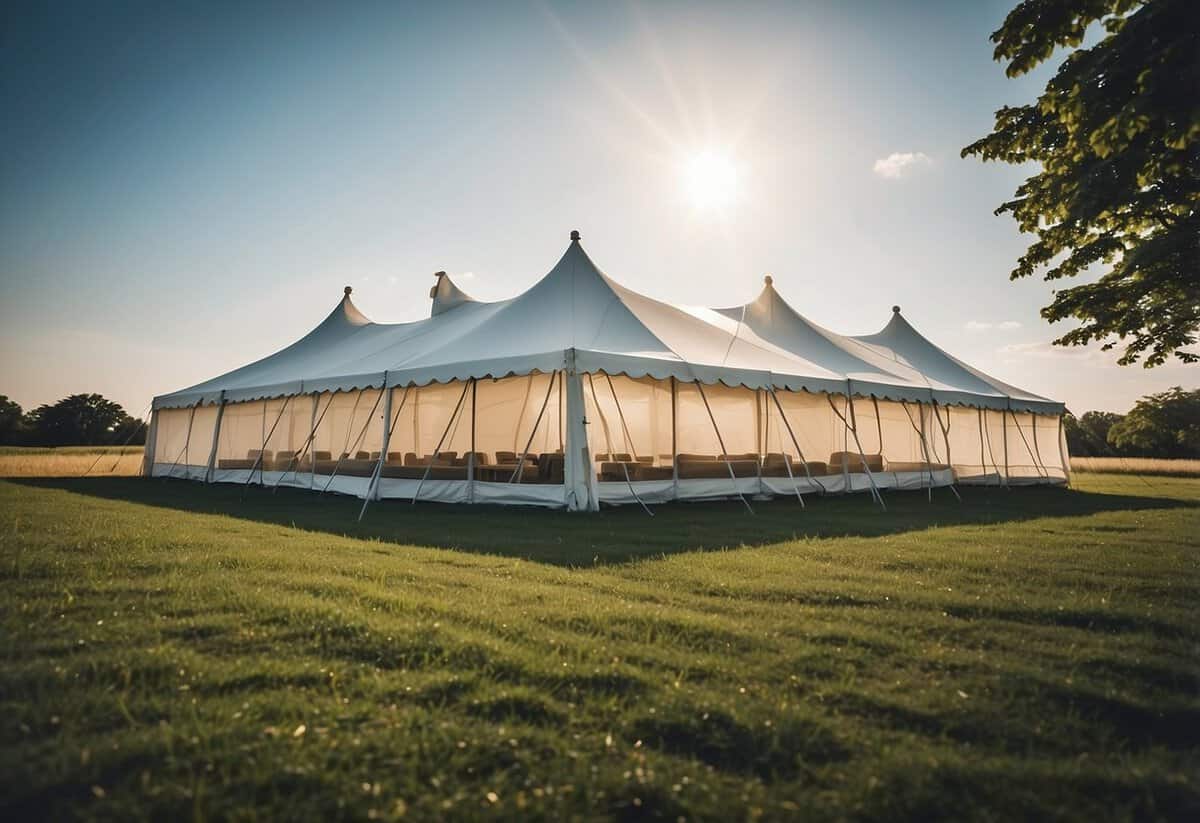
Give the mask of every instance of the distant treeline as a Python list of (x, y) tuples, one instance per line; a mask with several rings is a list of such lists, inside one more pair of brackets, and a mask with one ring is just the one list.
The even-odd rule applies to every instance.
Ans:
[(56, 446), (144, 444), (146, 434), (144, 422), (127, 414), (122, 407), (98, 394), (77, 394), (65, 398), (51, 405), (43, 405), (27, 412), (6, 396), (0, 395), (0, 445), (41, 446)]
[(1132, 410), (1124, 415), (1110, 412), (1090, 411), (1077, 417), (1068, 413), (1063, 420), (1071, 456), (1108, 457), (1200, 458), (1200, 389), (1188, 391), (1176, 387), (1162, 393), (1148, 395), (1137, 402)]
[[(1077, 417), (1069, 413), (1063, 419), (1071, 455), (1086, 457), (1125, 456), (1200, 459), (1200, 389), (1188, 391), (1176, 387), (1164, 392), (1145, 396), (1126, 414), (1090, 411)], [(25, 413), (17, 403), (0, 394), (0, 445), (50, 446), (144, 444), (146, 433), (143, 421), (128, 415), (122, 407), (98, 394), (76, 394)]]

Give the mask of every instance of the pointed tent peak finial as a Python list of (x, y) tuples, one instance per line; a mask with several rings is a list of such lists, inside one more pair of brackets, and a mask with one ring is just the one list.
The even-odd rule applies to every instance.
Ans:
[(571, 241), (575, 242), (579, 242), (581, 238), (580, 232), (577, 230), (571, 230), (570, 237)]
[(431, 287), (429, 295), (431, 299), (437, 299), (438, 291), (443, 281), (447, 276), (446, 271), (439, 271), (434, 273), (435, 279), (435, 284)]
[(893, 305), (892, 310), (894, 314), (900, 314), (902, 308), (898, 305)]
[(770, 274), (765, 274), (763, 280), (765, 285), (769, 287), (773, 285), (773, 278)]
[(352, 292), (352, 286), (346, 285), (344, 288), (344, 297), (349, 298)]

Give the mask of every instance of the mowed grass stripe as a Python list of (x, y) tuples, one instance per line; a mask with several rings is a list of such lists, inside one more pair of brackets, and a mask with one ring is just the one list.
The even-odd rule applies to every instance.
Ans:
[(753, 519), (732, 504), (662, 506), (653, 520), (627, 508), (590, 516), (383, 503), (356, 525), (353, 501), (149, 480), (0, 482), (0, 654), (0, 772), (8, 813), (105, 818), (198, 814), (203, 817), (663, 817), (953, 817), (1180, 818), (1200, 811), (1198, 622), (1200, 481), (1087, 475), (1077, 491), (967, 489), (961, 506), (947, 496), (891, 495), (889, 515), (876, 512), (865, 497), (762, 504)]

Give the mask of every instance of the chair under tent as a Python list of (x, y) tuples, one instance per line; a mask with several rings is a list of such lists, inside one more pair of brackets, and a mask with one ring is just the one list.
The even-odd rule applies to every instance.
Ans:
[(1068, 460), (1062, 424), (1063, 405), (996, 380), (954, 358), (919, 334), (894, 306), (890, 322), (877, 334), (850, 338), (813, 324), (781, 298), (769, 276), (755, 301), (730, 309), (709, 309), (661, 303), (627, 289), (600, 272), (574, 234), (560, 263), (526, 292), (502, 302), (476, 302), (439, 272), (429, 319), (401, 324), (372, 324), (353, 305), (349, 286), (338, 306), (315, 330), (280, 352), (199, 385), (155, 398), (144, 466), (147, 476), (301, 488), (364, 498), (514, 504), (594, 510), (601, 504), (649, 504), (667, 501), (765, 497), (868, 492), (883, 506), (883, 490), (1068, 482)]

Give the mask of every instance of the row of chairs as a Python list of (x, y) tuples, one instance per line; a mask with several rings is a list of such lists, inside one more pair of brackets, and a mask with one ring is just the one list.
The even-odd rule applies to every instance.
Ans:
[[(523, 461), (518, 453), (511, 451), (496, 451), (494, 461), (487, 453), (478, 451), (460, 454), (456, 451), (447, 451), (432, 455), (419, 455), (414, 452), (388, 452), (382, 468), (382, 477), (406, 479), (467, 479), (473, 465), (476, 478), (484, 482), (517, 480), (526, 483), (562, 483), (565, 469), (562, 451), (527, 455)], [(264, 471), (294, 471), (300, 473), (334, 474), (363, 477), (372, 475), (379, 463), (380, 451), (357, 451), (352, 455), (346, 451), (336, 460), (329, 451), (317, 450), (297, 458), (296, 451), (286, 450), (279, 451), (250, 449), (245, 459), (233, 458), (219, 459), (217, 466), (221, 470), (260, 469)]]
[[(382, 470), (382, 477), (404, 479), (466, 480), (473, 466), (476, 479), (485, 482), (509, 482), (562, 484), (564, 474), (564, 455), (560, 451), (521, 455), (513, 451), (496, 451), (494, 461), (488, 453), (447, 451), (432, 455), (419, 455), (414, 452), (388, 452)], [(731, 467), (735, 477), (786, 477), (790, 474), (794, 477), (839, 475), (844, 471), (861, 472), (864, 459), (871, 472), (927, 471), (946, 469), (946, 464), (936, 463), (887, 461), (882, 454), (859, 455), (855, 452), (839, 451), (831, 454), (829, 461), (807, 461), (807, 470), (803, 462), (783, 453), (768, 453), (762, 456), (752, 453), (718, 455), (681, 453), (673, 458), (680, 479), (727, 479)], [(336, 474), (347, 476), (370, 476), (378, 464), (380, 452), (360, 451), (334, 459), (331, 452), (318, 450), (297, 458), (295, 451), (249, 450), (245, 459), (222, 459), (217, 462), (220, 469), (245, 469), (260, 468), (264, 471), (295, 471), (299, 473)], [(605, 482), (668, 480), (675, 476), (671, 455), (661, 455), (658, 466), (653, 456), (636, 456), (626, 453), (599, 453), (594, 457), (599, 465), (598, 479)]]
[[(827, 461), (802, 461), (782, 453), (769, 453), (760, 456), (754, 453), (712, 455), (708, 454), (682, 453), (675, 456), (674, 463), (680, 479), (711, 479), (728, 478), (731, 468), (735, 477), (786, 477), (790, 474), (795, 477), (840, 475), (844, 472), (862, 472), (864, 461), (870, 472), (894, 472), (940, 470), (947, 468), (947, 464), (937, 463), (888, 461), (881, 453), (860, 455), (856, 452), (838, 451), (832, 453)], [(661, 455), (657, 466), (653, 457), (633, 456), (627, 453), (600, 453), (595, 456), (600, 465), (598, 474), (601, 481), (650, 480), (672, 479), (671, 455)]]

